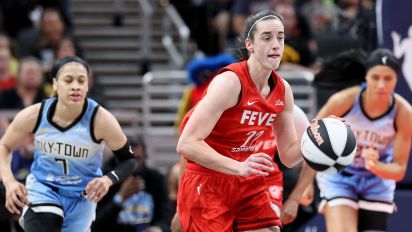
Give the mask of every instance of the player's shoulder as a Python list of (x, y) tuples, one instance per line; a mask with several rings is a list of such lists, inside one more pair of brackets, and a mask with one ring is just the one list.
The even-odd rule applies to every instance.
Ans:
[(31, 105), (23, 109), (17, 113), (12, 122), (13, 126), (17, 129), (24, 131), (31, 129), (29, 128), (34, 128), (35, 125), (41, 115), (40, 112), (42, 104), (41, 103), (38, 103)]
[[(231, 71), (225, 71), (216, 76), (212, 81), (209, 86), (208, 89), (217, 89), (220, 91), (225, 89), (232, 90), (239, 90), (240, 92), (241, 86), (241, 82), (239, 78), (240, 78), (235, 72)], [(226, 92), (222, 92), (222, 94), (224, 93)]]
[(17, 116), (22, 117), (28, 119), (33, 119), (33, 118), (37, 119), (38, 116), (40, 111), (42, 108), (42, 103), (37, 103), (32, 105), (31, 105), (25, 108), (19, 112), (18, 112)]
[(354, 86), (356, 87), (351, 87), (340, 91), (332, 95), (328, 100), (323, 109), (325, 109), (328, 114), (332, 114), (338, 116), (342, 116), (352, 108), (360, 91), (360, 87), (358, 86)]
[(114, 119), (114, 115), (108, 110), (105, 108), (101, 106), (99, 106), (96, 111), (95, 120), (96, 121), (105, 121)]
[(224, 81), (235, 82), (233, 83), (239, 82), (239, 77), (237, 73), (233, 71), (229, 70), (227, 70), (219, 74), (215, 77), (213, 81), (217, 80), (218, 81)]
[(344, 105), (348, 104), (352, 105), (356, 98), (359, 94), (360, 90), (360, 86), (354, 86), (342, 90), (336, 93), (331, 96), (330, 100), (338, 104), (344, 104)]
[(404, 98), (400, 95), (396, 93), (394, 94), (396, 106), (397, 108), (397, 112), (403, 117), (408, 117), (408, 118), (412, 117), (412, 107), (410, 103)]
[(403, 97), (400, 95), (396, 93), (394, 95), (396, 103), (400, 105), (399, 106), (404, 108), (408, 110), (411, 110), (412, 108), (411, 104)]

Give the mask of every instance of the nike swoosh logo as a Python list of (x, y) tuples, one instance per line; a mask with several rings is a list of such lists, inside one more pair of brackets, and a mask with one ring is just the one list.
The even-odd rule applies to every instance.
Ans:
[(257, 102), (259, 101), (257, 101), (249, 102), (248, 100), (247, 104), (248, 106), (252, 105)]

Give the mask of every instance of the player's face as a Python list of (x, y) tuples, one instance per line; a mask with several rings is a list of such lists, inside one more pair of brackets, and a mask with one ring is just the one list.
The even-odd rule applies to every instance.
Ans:
[(81, 64), (75, 62), (71, 62), (64, 65), (59, 71), (57, 75), (57, 79), (54, 79), (53, 88), (58, 93), (59, 99), (67, 104), (83, 104), (85, 98), (88, 90), (88, 73), (86, 68)]
[(378, 97), (387, 97), (391, 95), (394, 91), (396, 85), (397, 79), (397, 75), (395, 71), (387, 66), (382, 65), (378, 65), (369, 69), (367, 73), (366, 78), (368, 88), (372, 94)]
[(261, 21), (256, 24), (256, 30), (254, 34), (254, 40), (252, 41), (249, 39), (246, 40), (246, 46), (251, 54), (256, 60), (262, 64), (262, 66), (270, 70), (274, 70), (278, 68), (280, 63), (284, 48), (284, 27), (281, 21), (277, 19), (270, 19)]

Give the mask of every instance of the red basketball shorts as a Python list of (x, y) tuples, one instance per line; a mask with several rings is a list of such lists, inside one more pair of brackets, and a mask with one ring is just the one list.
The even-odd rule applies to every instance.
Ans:
[(278, 167), (275, 167), (275, 171), (271, 172), (266, 178), (267, 191), (268, 191), (270, 198), (272, 203), (279, 207), (275, 210), (278, 216), (280, 217), (281, 209), (282, 209), (283, 193), (283, 175), (281, 171), (280, 171)]
[(188, 163), (185, 171), (182, 176), (178, 193), (178, 211), (184, 230), (188, 232), (207, 231), (231, 232), (235, 229), (241, 231), (258, 229), (281, 225), (280, 220), (272, 208), (264, 177), (260, 176), (242, 177), (227, 175), (207, 169), (192, 163)]

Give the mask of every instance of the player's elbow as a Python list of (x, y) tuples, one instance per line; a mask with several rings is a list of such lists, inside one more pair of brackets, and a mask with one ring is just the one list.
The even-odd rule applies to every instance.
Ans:
[(398, 175), (394, 177), (394, 180), (397, 182), (399, 182), (403, 180), (405, 176), (406, 175)]
[(396, 171), (392, 177), (392, 179), (396, 181), (397, 182), (399, 182), (403, 180), (406, 174), (407, 165), (403, 165), (399, 163), (396, 164), (400, 165), (397, 167), (399, 168), (397, 172)]
[(182, 140), (179, 140), (176, 148), (176, 151), (179, 155), (184, 156), (185, 153), (186, 155), (188, 150), (189, 145), (186, 141)]
[(402, 171), (395, 175), (393, 179), (397, 182), (399, 182), (403, 180), (406, 174), (406, 172), (407, 171), (403, 170)]
[(284, 165), (288, 168), (292, 168), (299, 164), (302, 160), (303, 159), (292, 159), (291, 157), (284, 155), (280, 155), (279, 153), (279, 158), (283, 165)]

